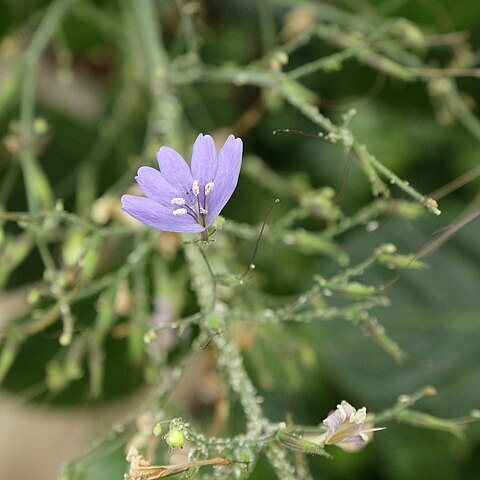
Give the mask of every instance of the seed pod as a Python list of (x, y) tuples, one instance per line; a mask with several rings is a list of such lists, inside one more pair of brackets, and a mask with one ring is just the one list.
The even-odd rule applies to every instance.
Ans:
[(185, 436), (182, 430), (176, 429), (171, 429), (165, 436), (164, 438), (166, 442), (169, 446), (171, 448), (182, 448), (185, 443)]

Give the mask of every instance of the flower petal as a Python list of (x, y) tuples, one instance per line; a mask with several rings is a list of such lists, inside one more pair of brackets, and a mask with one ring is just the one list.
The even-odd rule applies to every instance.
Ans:
[(191, 169), (194, 180), (198, 180), (199, 185), (205, 185), (208, 183), (213, 181), (216, 175), (218, 167), (218, 160), (217, 153), (214, 141), (212, 137), (208, 135), (199, 134), (194, 144), (191, 162)]
[(218, 154), (218, 168), (216, 176), (214, 180), (214, 187), (209, 194), (207, 198), (208, 211), (207, 216), (207, 226), (210, 226), (221, 211), (233, 193), (237, 184), (241, 166), (242, 158), (243, 144), (241, 139), (230, 135)]
[(173, 215), (172, 210), (147, 198), (130, 195), (123, 195), (121, 199), (122, 201), (122, 208), (129, 214), (141, 222), (151, 227), (161, 230), (180, 233), (194, 233), (203, 231), (204, 227), (200, 226), (189, 214), (177, 216)]
[(173, 187), (178, 190), (178, 194), (183, 197), (191, 190), (193, 182), (192, 174), (188, 165), (181, 155), (171, 148), (163, 146), (156, 154), (161, 173), (164, 179)]
[(178, 193), (176, 189), (165, 180), (162, 175), (157, 169), (148, 166), (140, 167), (135, 178), (140, 187), (145, 195), (150, 199), (165, 206), (171, 207), (171, 200), (176, 197), (178, 197)]

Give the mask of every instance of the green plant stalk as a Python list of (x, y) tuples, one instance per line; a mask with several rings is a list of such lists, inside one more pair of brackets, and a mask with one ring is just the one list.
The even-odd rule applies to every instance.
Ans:
[(63, 470), (76, 466), (82, 466), (90, 465), (109, 453), (124, 444), (126, 438), (130, 437), (136, 420), (143, 413), (155, 411), (164, 407), (166, 401), (180, 381), (188, 368), (192, 363), (207, 340), (207, 336), (201, 333), (193, 343), (188, 353), (175, 365), (165, 370), (162, 375), (160, 383), (155, 389), (150, 398), (137, 409), (133, 411), (120, 421), (116, 423), (103, 434), (93, 441), (89, 448), (65, 466)]
[(480, 122), (478, 119), (466, 105), (452, 81), (451, 86), (445, 94), (446, 101), (451, 110), (468, 131), (480, 142)]
[[(192, 283), (197, 295), (198, 301), (204, 315), (204, 320), (201, 324), (203, 329), (209, 333), (211, 340), (217, 348), (219, 363), (226, 373), (230, 388), (238, 395), (247, 419), (247, 429), (246, 438), (253, 440), (257, 437), (261, 436), (270, 429), (277, 429), (265, 418), (261, 405), (262, 399), (258, 395), (245, 369), (242, 357), (236, 345), (229, 336), (224, 316), (215, 313), (217, 299), (216, 276), (204, 250), (205, 246), (185, 245), (185, 251), (192, 275)], [(273, 442), (269, 442), (266, 448), (266, 455), (281, 479), (291, 480), (299, 477), (295, 475), (295, 468), (287, 459), (285, 451)], [(211, 278), (210, 286), (204, 279), (207, 274)]]
[[(266, 422), (260, 405), (262, 400), (257, 396), (256, 391), (244, 368), (242, 357), (237, 347), (229, 337), (226, 323), (223, 317), (215, 313), (217, 297), (216, 277), (202, 246), (196, 247), (186, 245), (186, 253), (190, 263), (193, 277), (193, 284), (196, 291), (198, 300), (204, 316), (203, 327), (212, 337), (212, 341), (218, 350), (219, 362), (226, 372), (230, 386), (234, 392), (238, 394), (247, 418), (247, 431), (255, 435), (263, 431)], [(205, 273), (211, 278), (210, 287), (205, 288)], [(208, 272), (204, 271), (199, 263), (200, 258), (204, 263)]]
[(46, 205), (53, 204), (48, 181), (35, 156), (33, 146), (35, 97), (36, 77), (37, 64), (43, 52), (51, 38), (55, 33), (57, 27), (62, 18), (74, 0), (55, 0), (48, 8), (26, 51), (22, 60), (23, 80), (20, 109), (20, 140), (21, 148), (19, 156), (21, 166), (25, 181), (27, 200), (30, 211), (34, 212), (39, 210), (42, 205), (40, 195), (44, 196), (43, 200)]
[[(364, 38), (360, 40), (344, 33), (325, 24), (314, 30), (316, 34), (329, 40), (344, 49), (340, 52), (328, 56), (303, 65), (288, 73), (289, 78), (295, 80), (320, 70), (324, 70), (328, 71), (336, 68), (336, 66), (353, 57), (363, 58), (378, 59), (374, 66), (381, 60), (380, 65), (388, 64), (392, 70), (392, 61), (373, 52), (369, 45), (387, 35), (398, 26), (398, 21), (394, 20), (387, 22), (379, 28)], [(412, 76), (406, 71), (398, 65), (394, 72), (400, 71), (400, 78), (407, 76), (409, 81)]]
[[(391, 183), (395, 184), (413, 198), (421, 203), (428, 210), (437, 216), (441, 213), (434, 200), (423, 195), (418, 192), (392, 172), (367, 151), (363, 145), (356, 140), (352, 133), (345, 128), (338, 127), (329, 119), (320, 113), (318, 108), (305, 100), (296, 93), (306, 90), (302, 85), (292, 80), (287, 80), (283, 74), (250, 68), (242, 69), (231, 67), (203, 67), (201, 70), (197, 69), (193, 75), (183, 72), (175, 77), (178, 83), (197, 81), (216, 81), (232, 83), (236, 85), (253, 85), (263, 88), (274, 88), (292, 105), (318, 126), (338, 140), (342, 142), (347, 150), (352, 149), (360, 154), (367, 167), (366, 171), (367, 177), (373, 179), (372, 167), (387, 178)], [(385, 190), (377, 176), (375, 176), (376, 190), (385, 194)]]
[(150, 64), (150, 69), (152, 70), (165, 64), (167, 60), (165, 51), (163, 49), (163, 45), (160, 39), (158, 29), (158, 22), (155, 22), (156, 16), (156, 12), (153, 6), (152, 0), (130, 0), (137, 24), (139, 34), (146, 52), (147, 58)]
[(193, 61), (197, 61), (199, 57), (198, 35), (195, 26), (195, 15), (200, 5), (184, 0), (176, 0), (176, 3), (180, 11), (182, 18), (182, 27), (186, 45), (187, 47), (187, 54), (192, 57)]

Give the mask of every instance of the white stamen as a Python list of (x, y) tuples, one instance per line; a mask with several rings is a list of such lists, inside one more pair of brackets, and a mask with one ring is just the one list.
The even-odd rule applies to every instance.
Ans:
[(176, 198), (171, 199), (171, 204), (180, 205), (184, 205), (186, 202), (184, 198), (178, 197), (174, 197)]
[(175, 216), (179, 215), (183, 215), (187, 213), (187, 210), (184, 208), (180, 208), (178, 209), (177, 209), (172, 212)]
[(360, 424), (364, 422), (366, 418), (366, 408), (364, 407), (360, 409), (356, 411), (356, 412), (352, 417), (350, 421), (357, 424)]
[(198, 196), (200, 191), (199, 187), (198, 180), (193, 181), (192, 190), (195, 196)]
[(339, 412), (341, 420), (344, 421), (346, 420), (347, 416), (346, 412), (343, 406), (344, 405), (339, 404), (338, 406), (337, 404), (337, 408)]
[(207, 214), (207, 210), (201, 207), (200, 208), (200, 213), (203, 214)]
[(214, 187), (214, 182), (210, 182), (205, 185), (205, 195), (208, 195)]

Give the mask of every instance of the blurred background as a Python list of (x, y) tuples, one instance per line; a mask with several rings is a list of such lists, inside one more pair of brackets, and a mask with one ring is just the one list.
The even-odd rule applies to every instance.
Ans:
[[(357, 158), (338, 143), (314, 137), (319, 128), (254, 72), (281, 75), (296, 71), (304, 90), (294, 93), (340, 125), (347, 113), (349, 130), (390, 170), (439, 202), (443, 214), (438, 217), (409, 204), (402, 216), (385, 209), (335, 238), (335, 243), (289, 246), (287, 241), (262, 240), (256, 259), (256, 281), (251, 299), (292, 299), (308, 288), (315, 273), (327, 277), (349, 262), (356, 265), (382, 243), (394, 243), (403, 254), (418, 252), (462, 216), (478, 210), (480, 124), (478, 120), (480, 41), (480, 3), (467, 0), (352, 0), (297, 2), (288, 0), (166, 1), (153, 2), (122, 0), (0, 0), (0, 349), (0, 420), (0, 477), (13, 480), (34, 477), (39, 480), (55, 479), (62, 464), (81, 454), (101, 431), (142, 403), (160, 365), (170, 365), (186, 354), (196, 334), (194, 327), (178, 335), (166, 329), (153, 351), (142, 339), (149, 325), (167, 323), (197, 311), (178, 235), (154, 232), (154, 237), (120, 211), (119, 197), (133, 188), (135, 170), (141, 165), (154, 165), (155, 152), (162, 144), (177, 148), (188, 160), (193, 140), (199, 132), (212, 134), (220, 146), (231, 131), (244, 140), (245, 160), (237, 190), (222, 215), (233, 221), (223, 271), (236, 273), (248, 263), (256, 238), (242, 233), (241, 224), (260, 225), (274, 198), (281, 198), (267, 222), (273, 225), (285, 219), (307, 192), (322, 192), (327, 211), (320, 220), (299, 221), (301, 227), (318, 233), (372, 205), (372, 187)], [(480, 405), (480, 222), (474, 217), (423, 259), (427, 267), (405, 271), (386, 291), (392, 306), (375, 309), (375, 316), (409, 358), (401, 364), (352, 324), (339, 320), (234, 327), (250, 374), (264, 399), (264, 409), (271, 420), (317, 425), (341, 399), (376, 412), (389, 407), (401, 396), (431, 384), (438, 393), (421, 401), (421, 410), (444, 418), (462, 417)], [(315, 456), (307, 458), (315, 479), (480, 479), (480, 429), (474, 424), (464, 436), (390, 423), (362, 453), (350, 454), (336, 449), (333, 462)], [(171, 410), (208, 430), (225, 390), (212, 352), (205, 350), (174, 390)], [(121, 478), (127, 467), (119, 442), (89, 465), (87, 479)], [(243, 431), (243, 414), (236, 398), (230, 398), (230, 416), (221, 434)], [(375, 268), (366, 273), (365, 284), (388, 285), (396, 273), (386, 268)], [(252, 478), (275, 478), (267, 463), (260, 459)], [(393, 184), (391, 195), (402, 202), (409, 196)], [(141, 256), (141, 268), (130, 268), (132, 250)], [(148, 236), (148, 251), (144, 254), (137, 248)], [(303, 133), (272, 133), (279, 129), (292, 129)], [(311, 64), (321, 58), (330, 59), (318, 68)], [(90, 343), (84, 332), (93, 330), (95, 342)], [(236, 76), (249, 64), (245, 77)], [(331, 56), (346, 51), (345, 58)]]

